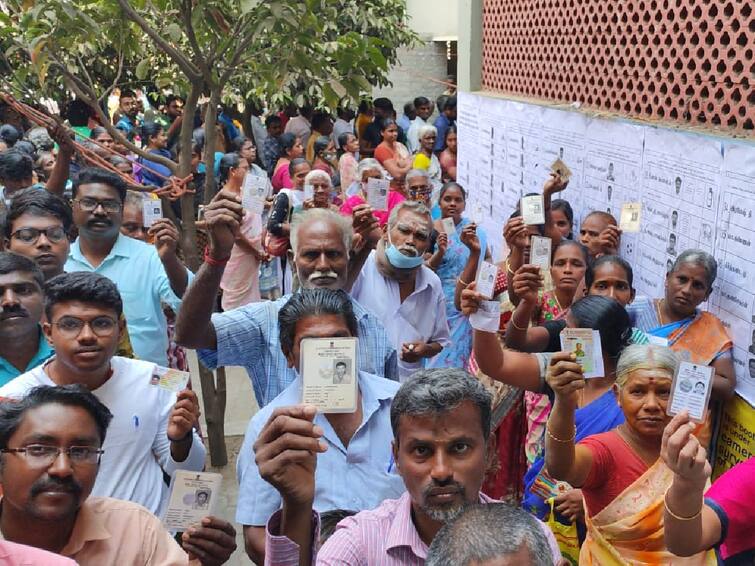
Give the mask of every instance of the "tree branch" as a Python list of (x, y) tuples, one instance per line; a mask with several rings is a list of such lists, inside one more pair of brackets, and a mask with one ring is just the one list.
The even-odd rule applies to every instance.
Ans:
[(195, 53), (195, 58), (202, 73), (206, 76), (210, 76), (210, 71), (207, 59), (197, 40), (191, 17), (191, 0), (183, 0), (182, 5), (181, 12), (185, 27), (187, 36), (190, 44)]
[(185, 54), (174, 47), (168, 42), (154, 29), (149, 24), (129, 3), (128, 0), (117, 0), (125, 15), (139, 26), (155, 43), (162, 50), (177, 64), (190, 80), (198, 80), (202, 78), (201, 73)]

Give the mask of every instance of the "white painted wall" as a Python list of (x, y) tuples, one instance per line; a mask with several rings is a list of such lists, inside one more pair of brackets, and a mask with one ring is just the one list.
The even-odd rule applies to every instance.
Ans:
[(410, 17), (410, 27), (425, 39), (440, 41), (456, 40), (458, 36), (458, 6), (459, 0), (407, 0), (407, 10)]

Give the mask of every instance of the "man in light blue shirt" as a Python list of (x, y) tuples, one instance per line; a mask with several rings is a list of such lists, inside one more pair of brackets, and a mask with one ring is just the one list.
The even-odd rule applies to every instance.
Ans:
[(73, 216), (80, 235), (72, 245), (65, 267), (65, 272), (86, 271), (99, 273), (114, 281), (122, 297), (129, 336), (136, 357), (163, 366), (168, 366), (168, 344), (167, 323), (161, 307), (162, 300), (177, 312), (181, 305), (181, 298), (192, 276), (176, 256), (178, 236), (176, 229), (170, 223), (157, 221), (149, 230), (155, 239), (155, 247), (120, 234), (126, 186), (121, 178), (106, 170), (93, 168), (81, 171), (73, 193)]
[[(362, 371), (358, 371), (358, 397), (356, 413), (316, 413), (313, 423), (323, 429), (322, 440), (328, 447), (318, 455), (315, 476), (314, 509), (320, 512), (337, 509), (360, 510), (374, 508), (387, 498), (398, 498), (405, 490), (403, 481), (398, 474), (391, 455), (392, 430), (390, 420), (390, 405), (400, 384)], [(302, 381), (298, 373), (296, 379), (277, 397), (254, 416), (249, 424), (237, 464), (237, 476), (240, 485), (236, 521), (243, 525), (247, 552), (256, 563), (264, 563), (265, 525), (272, 514), (281, 507), (282, 501), (276, 489), (262, 478), (255, 461), (254, 446), (260, 432), (274, 414), (276, 409), (300, 404), (302, 397)], [(326, 289), (307, 289), (293, 295), (279, 311), (280, 345), (290, 367), (300, 368), (300, 341), (305, 338), (356, 337), (359, 341), (366, 338), (359, 335), (351, 300), (345, 292)]]
[[(194, 281), (186, 293), (183, 310), (178, 315), (176, 327), (176, 341), (185, 347), (197, 349), (200, 360), (210, 369), (220, 366), (245, 366), (252, 382), (258, 404), (263, 407), (282, 392), (296, 378), (296, 373), (288, 364), (279, 344), (279, 311), (292, 295), (287, 295), (275, 301), (249, 304), (230, 311), (213, 314), (214, 302), (227, 259), (233, 246), (233, 230), (230, 219), (240, 222), (243, 209), (234, 195), (221, 190), (205, 210), (205, 217), (211, 234), (208, 259), (198, 272)], [(293, 261), (301, 288), (347, 289), (352, 268), (357, 274), (360, 268), (348, 262), (353, 232), (348, 219), (328, 209), (313, 209), (296, 216), (290, 231), (292, 247), (295, 251)], [(357, 353), (359, 366), (363, 371), (394, 380), (398, 379), (397, 354), (380, 320), (371, 312), (352, 300), (360, 336)], [(362, 212), (355, 212), (355, 217), (360, 218)], [(374, 218), (367, 206), (369, 218)]]

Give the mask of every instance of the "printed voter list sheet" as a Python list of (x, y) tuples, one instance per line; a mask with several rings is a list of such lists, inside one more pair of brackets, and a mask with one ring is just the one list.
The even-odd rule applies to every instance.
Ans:
[(222, 480), (222, 475), (218, 473), (205, 473), (180, 470), (175, 472), (171, 484), (171, 488), (168, 505), (163, 516), (163, 523), (169, 531), (185, 531), (189, 528), (200, 524), (203, 518), (214, 514), (217, 506)]
[(300, 345), (300, 373), (302, 380), (302, 403), (314, 405), (321, 413), (350, 413), (356, 411), (357, 403), (357, 375), (356, 356), (357, 338), (304, 338)]
[(667, 414), (673, 416), (687, 409), (691, 420), (697, 422), (704, 421), (712, 387), (714, 372), (714, 367), (686, 362), (681, 362), (673, 379), (671, 395), (667, 407)]

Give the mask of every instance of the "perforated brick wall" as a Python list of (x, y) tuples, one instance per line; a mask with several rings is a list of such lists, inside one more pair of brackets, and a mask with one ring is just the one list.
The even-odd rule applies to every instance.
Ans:
[(484, 89), (522, 96), (569, 103), (579, 101), (585, 108), (610, 111), (632, 117), (719, 128), (752, 136), (755, 122), (755, 0), (483, 0), (483, 40), (482, 81)]

